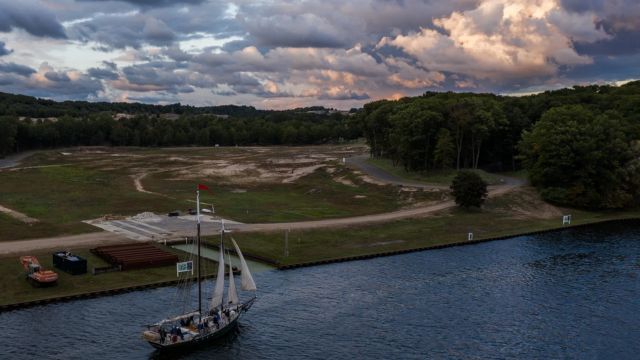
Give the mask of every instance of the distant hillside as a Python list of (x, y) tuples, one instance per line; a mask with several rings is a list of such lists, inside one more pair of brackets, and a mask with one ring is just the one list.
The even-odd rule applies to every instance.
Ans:
[[(166, 114), (189, 115), (223, 115), (231, 117), (257, 117), (278, 112), (270, 110), (259, 110), (251, 106), (245, 106), (229, 105), (198, 107), (177, 103), (168, 105), (154, 105), (138, 103), (121, 103), (74, 101), (59, 102), (22, 95), (18, 95), (0, 92), (0, 116), (4, 115), (34, 118), (41, 118), (60, 117), (65, 115), (73, 117), (82, 117), (93, 114), (107, 112), (115, 114), (148, 115)], [(310, 112), (317, 114), (328, 114), (333, 110), (318, 106), (313, 107), (292, 109), (283, 112), (297, 112), (301, 113)]]

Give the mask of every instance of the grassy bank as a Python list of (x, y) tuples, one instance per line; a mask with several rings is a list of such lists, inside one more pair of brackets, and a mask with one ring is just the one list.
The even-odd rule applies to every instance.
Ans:
[[(457, 170), (433, 170), (422, 172), (413, 172), (407, 171), (401, 166), (395, 166), (391, 160), (380, 158), (370, 158), (366, 161), (391, 174), (403, 179), (410, 181), (414, 181), (437, 185), (449, 186), (456, 174)], [(502, 183), (500, 180), (500, 175), (498, 174), (489, 173), (480, 169), (466, 169), (477, 173), (490, 185), (497, 185)]]
[[(288, 237), (288, 257), (284, 253), (284, 233), (232, 233), (245, 253), (273, 260), (281, 265), (286, 265), (381, 253), (465, 241), (469, 231), (474, 232), (476, 239), (512, 235), (561, 227), (561, 216), (565, 213), (573, 214), (573, 225), (593, 223), (613, 219), (640, 217), (640, 211), (620, 212), (592, 212), (554, 208), (542, 202), (532, 189), (526, 188), (495, 199), (490, 199), (482, 211), (467, 211), (459, 209), (444, 211), (429, 217), (418, 219), (410, 219), (383, 224), (348, 228), (305, 231), (292, 231)], [(0, 258), (0, 270), (4, 275), (0, 281), (0, 304), (6, 304), (130, 286), (134, 286), (176, 279), (174, 266), (151, 269), (110, 273), (95, 276), (91, 275), (73, 276), (60, 272), (59, 286), (50, 288), (32, 288), (26, 280), (21, 266), (18, 261), (18, 255)], [(105, 266), (104, 262), (90, 253), (86, 248), (74, 252), (89, 259), (90, 266)], [(46, 268), (52, 268), (51, 253), (36, 253)], [(208, 261), (207, 272), (213, 272), (216, 266)], [(219, 237), (211, 237), (206, 240), (216, 245)]]
[[(465, 241), (469, 232), (473, 232), (476, 239), (513, 235), (562, 227), (562, 214), (572, 214), (574, 225), (598, 222), (606, 220), (633, 217), (640, 217), (640, 211), (628, 212), (593, 212), (564, 209), (557, 209), (543, 203), (531, 189), (524, 189), (499, 198), (489, 200), (483, 211), (470, 211), (459, 209), (444, 211), (423, 219), (410, 219), (388, 223), (342, 229), (333, 229), (306, 231), (291, 231), (288, 236), (289, 255), (284, 257), (284, 233), (239, 233), (233, 235), (245, 252), (272, 259), (282, 265), (319, 261), (423, 247)], [(527, 206), (521, 205), (526, 201)]]
[[(0, 261), (0, 270), (3, 275), (0, 281), (0, 305), (59, 297), (96, 291), (121, 288), (164, 281), (177, 280), (175, 266), (167, 266), (155, 268), (106, 273), (98, 275), (92, 275), (90, 270), (94, 267), (109, 266), (102, 259), (90, 253), (89, 249), (75, 249), (74, 253), (87, 259), (88, 267), (88, 273), (81, 275), (72, 275), (54, 268), (52, 262), (52, 251), (31, 253), (29, 255), (36, 255), (44, 268), (56, 271), (59, 276), (58, 285), (54, 286), (41, 288), (33, 287), (27, 279), (23, 268), (19, 261), (19, 255), (2, 257)], [(207, 274), (215, 273), (215, 267), (212, 262), (206, 260), (204, 268)], [(166, 248), (186, 259), (185, 253)]]

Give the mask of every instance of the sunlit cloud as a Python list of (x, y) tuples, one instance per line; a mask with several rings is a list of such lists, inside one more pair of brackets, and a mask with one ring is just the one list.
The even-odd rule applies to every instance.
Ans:
[(618, 81), (640, 77), (636, 59), (640, 54), (637, 38), (640, 33), (640, 5), (626, 1), (530, 0), (407, 0), (401, 1), (365, 0), (356, 2), (333, 1), (243, 1), (191, 0), (175, 1), (27, 0), (19, 2), (0, 0), (0, 91), (16, 92), (57, 99), (82, 99), (108, 101), (180, 102), (197, 105), (244, 104), (270, 108), (322, 105), (345, 109), (359, 106), (371, 100), (417, 95), (427, 91), (492, 91), (500, 93), (518, 93), (588, 82)]

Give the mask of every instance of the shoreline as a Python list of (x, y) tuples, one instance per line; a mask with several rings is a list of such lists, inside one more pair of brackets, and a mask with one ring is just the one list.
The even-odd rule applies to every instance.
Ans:
[[(634, 216), (612, 219), (600, 220), (572, 225), (568, 225), (521, 233), (464, 241), (445, 243), (420, 247), (381, 252), (359, 255), (282, 265), (272, 260), (267, 263), (276, 266), (276, 270), (287, 270), (350, 261), (356, 261), (382, 257), (392, 256), (416, 252), (441, 249), (453, 247), (472, 245), (527, 236), (564, 231), (598, 225), (621, 223), (640, 224), (640, 217)], [(135, 285), (131, 286), (87, 292), (81, 292), (73, 294), (0, 305), (0, 313), (37, 306), (83, 299), (87, 299), (121, 294), (134, 291), (164, 287), (175, 285), (184, 280), (176, 279)], [(249, 258), (264, 261), (263, 258), (245, 254)], [(202, 278), (212, 278), (214, 275), (207, 275)]]

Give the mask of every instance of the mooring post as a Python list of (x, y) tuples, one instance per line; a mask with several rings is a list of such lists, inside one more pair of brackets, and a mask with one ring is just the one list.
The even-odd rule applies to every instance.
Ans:
[(288, 230), (285, 230), (285, 244), (284, 253), (284, 257), (288, 257), (289, 253), (288, 246), (288, 237), (290, 229), (286, 229)]

